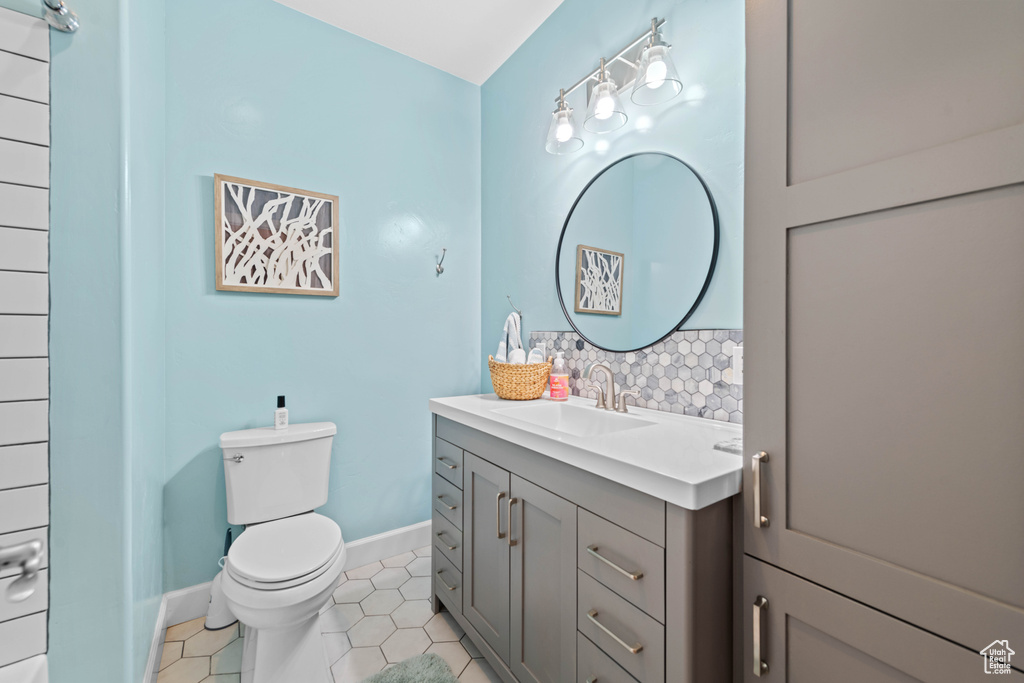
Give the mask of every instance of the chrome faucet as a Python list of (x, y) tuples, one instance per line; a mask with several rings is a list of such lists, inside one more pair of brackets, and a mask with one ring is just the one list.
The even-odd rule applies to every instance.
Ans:
[[(611, 370), (606, 364), (600, 363), (592, 363), (585, 368), (583, 379), (587, 382), (587, 386), (597, 388), (598, 392), (598, 399), (595, 407), (607, 410), (614, 410), (616, 405), (616, 396), (615, 391), (614, 376)], [(591, 382), (591, 376), (594, 370), (600, 370), (604, 372), (606, 379), (605, 390), (595, 383)]]
[(0, 570), (17, 564), (20, 568), (22, 574), (8, 586), (6, 593), (7, 599), (12, 602), (20, 602), (25, 600), (33, 594), (42, 559), (43, 545), (40, 540), (32, 540), (21, 544), (4, 547), (0, 546)]

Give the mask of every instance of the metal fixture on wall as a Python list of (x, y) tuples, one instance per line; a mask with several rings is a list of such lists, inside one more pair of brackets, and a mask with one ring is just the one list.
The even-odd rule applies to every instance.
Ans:
[[(649, 106), (664, 103), (681, 93), (682, 85), (669, 53), (671, 46), (665, 43), (660, 32), (667, 20), (654, 18), (651, 22), (651, 28), (620, 50), (610, 59), (601, 58), (599, 67), (569, 88), (560, 90), (549, 128), (545, 149), (551, 154), (564, 154), (578, 151), (584, 144), (572, 114), (573, 110), (566, 102), (565, 97), (587, 84), (589, 92), (589, 103), (584, 125), (589, 132), (604, 133), (616, 130), (626, 124), (628, 118), (619, 96), (622, 91), (631, 88), (631, 101), (636, 105)], [(623, 83), (620, 89), (616, 83)]]
[(42, 0), (45, 10), (45, 19), (52, 28), (68, 33), (72, 33), (78, 30), (80, 24), (77, 16), (74, 12), (67, 8), (62, 0)]

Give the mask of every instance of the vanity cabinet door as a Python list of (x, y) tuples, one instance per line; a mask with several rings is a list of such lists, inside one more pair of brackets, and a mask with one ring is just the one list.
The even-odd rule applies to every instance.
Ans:
[(752, 0), (747, 2), (747, 111), (744, 266), (744, 546), (747, 553), (979, 652), (997, 638), (1024, 635), (1024, 456), (1024, 365), (1021, 361), (1024, 278), (1024, 69), (993, 66), (1024, 63), (1024, 2), (847, 2), (843, 0)]
[(576, 660), (576, 617), (575, 612), (577, 507), (572, 503), (513, 474), (511, 478), (512, 512), (509, 518), (509, 535), (513, 544), (511, 548), (511, 635), (510, 668), (520, 683), (556, 683), (575, 680)]
[(463, 614), (500, 658), (507, 663), (509, 659), (509, 516), (510, 473), (466, 451), (464, 459), (464, 511), (463, 566)]
[[(748, 556), (744, 560), (744, 642), (742, 668), (744, 683), (961, 683), (990, 680), (986, 673), (986, 661), (979, 653), (944, 639)], [(1005, 679), (1011, 682), (1024, 682), (1024, 674), (1012, 669)]]

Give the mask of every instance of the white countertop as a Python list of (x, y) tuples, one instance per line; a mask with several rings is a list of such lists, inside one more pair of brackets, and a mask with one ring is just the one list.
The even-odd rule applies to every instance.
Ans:
[[(576, 436), (557, 430), (536, 425), (499, 412), (517, 406), (555, 403), (542, 399), (535, 401), (508, 401), (497, 398), (494, 393), (431, 399), (428, 406), (433, 413), (656, 497), (686, 509), (696, 510), (740, 493), (742, 478), (742, 456), (715, 449), (715, 445), (741, 437), (741, 426), (730, 423), (632, 407), (626, 417), (609, 411), (606, 419), (639, 418), (652, 424), (596, 436)], [(572, 396), (569, 405), (588, 407), (596, 411), (594, 400)]]

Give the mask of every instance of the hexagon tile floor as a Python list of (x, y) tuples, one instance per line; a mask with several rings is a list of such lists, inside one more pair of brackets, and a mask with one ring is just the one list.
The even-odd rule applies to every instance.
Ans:
[[(444, 658), (460, 681), (468, 683), (497, 683), (500, 679), (447, 611), (433, 616), (430, 607), (430, 546), (346, 572), (331, 601), (321, 611), (321, 628), (334, 683), (359, 683), (369, 676), (407, 658), (426, 652), (433, 652)], [(168, 628), (157, 683), (239, 683), (244, 629), (237, 625), (220, 631), (205, 631), (203, 617)]]

